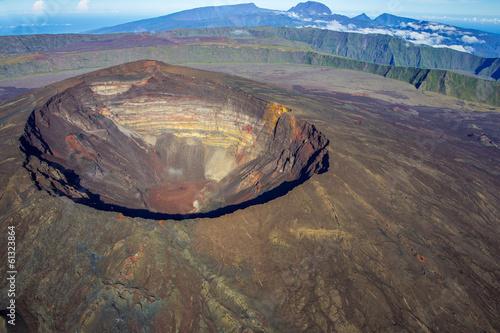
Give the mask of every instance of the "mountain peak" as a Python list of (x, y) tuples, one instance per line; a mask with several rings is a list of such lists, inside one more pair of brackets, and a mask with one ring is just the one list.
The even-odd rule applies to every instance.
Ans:
[(417, 22), (418, 20), (413, 19), (409, 18), (401, 17), (390, 14), (384, 13), (374, 19), (374, 21), (380, 24), (388, 26), (397, 26), (403, 23)]
[(372, 20), (364, 13), (361, 14), (357, 16), (353, 17), (353, 19), (365, 21), (371, 22)]
[(300, 3), (293, 7), (288, 10), (288, 12), (301, 13), (309, 15), (319, 15), (324, 14), (331, 15), (332, 11), (325, 5), (321, 3), (313, 1), (306, 1), (308, 2), (304, 2)]

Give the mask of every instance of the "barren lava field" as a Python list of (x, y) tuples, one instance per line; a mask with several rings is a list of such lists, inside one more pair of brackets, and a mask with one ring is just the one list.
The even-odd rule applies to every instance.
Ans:
[[(17, 310), (30, 331), (101, 332), (121, 331), (246, 332), (494, 332), (500, 331), (500, 110), (418, 90), (400, 82), (348, 71), (289, 65), (195, 65), (208, 71), (143, 62), (122, 65), (108, 70), (107, 82), (93, 83), (101, 94), (92, 96), (88, 85), (94, 74), (85, 74), (30, 91), (0, 103), (0, 234), (6, 235), (8, 225), (16, 225), (17, 259)], [(155, 142), (168, 141), (175, 149), (167, 150), (168, 142), (155, 148), (159, 155), (139, 149), (154, 130), (152, 123), (143, 128), (132, 124), (144, 111), (123, 87), (153, 71), (160, 77), (178, 76), (228, 90), (226, 105), (243, 105), (231, 96), (246, 96), (246, 101), (225, 133), (244, 128), (236, 143), (227, 142), (211, 149), (199, 130), (194, 144), (160, 135)], [(203, 156), (203, 170), (191, 170), (185, 187), (170, 184), (171, 195), (185, 198), (207, 185), (206, 180), (222, 179), (236, 169), (237, 175), (228, 184), (229, 194), (216, 202), (245, 203), (214, 215), (186, 215), (182, 211), (155, 209), (154, 201), (136, 199), (132, 187), (145, 196), (159, 175), (150, 170), (171, 170), (173, 184), (178, 169), (190, 167), (197, 156)], [(238, 145), (249, 132), (247, 124), (266, 137), (261, 148), (249, 152), (252, 158), (271, 150), (257, 167), (265, 177), (252, 177), (251, 167), (238, 169)], [(188, 84), (145, 90), (139, 95), (155, 101), (160, 93), (184, 98), (192, 105), (198, 103)], [(101, 184), (93, 160), (99, 160), (102, 175), (142, 167), (145, 171), (111, 187)], [(142, 135), (132, 143), (117, 135), (115, 145), (122, 143), (121, 151), (105, 146), (106, 138), (131, 130)], [(161, 156), (179, 150), (193, 155), (178, 165), (171, 165), (153, 156)], [(59, 124), (65, 139), (46, 140), (49, 126)], [(214, 175), (219, 155), (232, 165), (227, 174)], [(277, 114), (288, 119), (281, 135), (269, 117)], [(64, 95), (81, 96), (66, 108), (53, 109)], [(105, 206), (78, 199), (90, 194), (108, 198)], [(45, 154), (31, 161), (27, 141)], [(108, 120), (114, 112), (121, 131), (111, 132)], [(81, 184), (62, 177), (70, 169), (80, 176)], [(261, 179), (269, 191), (254, 197)], [(284, 152), (305, 152), (302, 159), (291, 153), (283, 160)], [(6, 247), (1, 247), (0, 258), (6, 263)], [(275, 166), (282, 167), (281, 178), (274, 174)], [(5, 309), (8, 301), (2, 297), (0, 308)], [(0, 281), (2, 292), (7, 286), (7, 280)], [(99, 115), (85, 113), (100, 108)], [(1, 265), (0, 272), (5, 277), (6, 265)], [(294, 175), (293, 164), (302, 166)], [(181, 132), (196, 125), (190, 122)], [(279, 187), (284, 180), (291, 186)], [(47, 115), (36, 119), (36, 112)]]

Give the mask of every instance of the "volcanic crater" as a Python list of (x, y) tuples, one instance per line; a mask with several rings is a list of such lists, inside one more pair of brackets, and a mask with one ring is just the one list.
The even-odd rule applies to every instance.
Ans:
[(137, 214), (144, 212), (182, 216), (220, 212), (226, 208), (249, 203), (266, 192), (270, 198), (284, 188), (302, 182), (313, 174), (325, 171), (328, 166), (327, 140), (313, 125), (290, 115), (290, 110), (282, 105), (268, 101), (206, 77), (196, 77), (189, 69), (153, 61), (140, 61), (110, 68), (82, 76), (66, 89), (53, 95), (43, 106), (32, 111), (20, 141), (22, 150), (26, 156), (24, 164), (39, 188), (55, 195), (64, 195), (76, 201), (107, 210), (114, 210)]

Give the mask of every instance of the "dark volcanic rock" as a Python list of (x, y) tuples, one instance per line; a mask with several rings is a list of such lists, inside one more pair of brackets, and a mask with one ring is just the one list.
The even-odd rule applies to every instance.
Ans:
[(247, 93), (211, 81), (169, 72), (171, 66), (151, 61), (141, 61), (86, 75), (75, 85), (49, 99), (45, 105), (34, 110), (28, 120), (21, 141), (26, 158), (25, 166), (31, 173), (38, 187), (54, 194), (62, 194), (80, 202), (105, 209), (139, 213), (144, 211), (172, 214), (206, 213), (227, 206), (233, 206), (250, 200), (285, 183), (291, 183), (305, 179), (325, 168), (327, 139), (307, 122), (292, 117), (286, 107), (257, 98)]
[[(76, 203), (66, 195), (55, 196), (36, 188), (32, 175), (57, 190), (86, 194), (93, 177), (108, 177), (106, 169), (126, 171), (137, 156), (125, 155), (121, 145), (111, 149), (103, 143), (121, 138), (144, 159), (136, 167), (150, 166), (154, 160), (171, 161), (165, 174), (172, 180), (168, 196), (186, 197), (205, 183), (207, 176), (218, 180), (230, 193), (239, 181), (220, 169), (225, 155), (234, 158), (234, 152), (221, 146), (209, 149), (206, 137), (188, 138), (178, 133), (147, 134), (155, 131), (155, 109), (163, 110), (187, 104), (173, 100), (165, 104), (145, 103), (148, 94), (136, 94), (142, 98), (119, 101), (118, 86), (98, 84), (124, 71), (132, 74), (114, 77), (123, 84), (122, 98), (142, 87), (154, 90), (150, 84), (137, 85), (141, 71), (134, 64), (103, 71), (98, 78), (80, 77), (51, 84), (0, 104), (0, 234), (6, 237), (10, 227), (15, 227), (16, 311), (25, 322), (31, 332), (437, 332), (499, 332), (500, 282), (500, 150), (482, 146), (466, 135), (472, 132), (485, 133), (495, 143), (500, 133), (500, 112), (469, 112), (445, 100), (442, 107), (405, 104), (415, 98), (393, 102), (322, 89), (337, 86), (318, 67), (298, 76), (295, 68), (279, 75), (261, 65), (237, 66), (253, 75), (266, 70), (266, 80), (282, 84), (282, 88), (229, 75), (173, 66), (159, 67), (164, 76), (179, 74), (184, 79), (163, 90), (173, 92), (181, 83), (190, 86), (194, 78), (214, 83), (196, 87), (201, 97), (204, 89), (220, 85), (230, 94), (244, 91), (249, 100), (239, 103), (243, 109), (271, 100), (293, 108), (292, 115), (314, 125), (335, 144), (327, 147), (332, 162), (327, 171), (313, 177), (272, 200), (262, 200), (282, 185), (240, 205), (247, 207), (214, 217), (202, 216), (181, 220), (133, 216)], [(274, 124), (267, 147), (253, 159), (242, 162), (240, 173), (266, 166), (271, 158), (278, 172), (298, 163), (295, 151), (307, 153), (319, 132), (285, 112)], [(4, 240), (0, 256), (0, 317), (9, 305), (7, 273), (9, 252)], [(57, 124), (65, 124), (60, 142), (40, 140)], [(201, 168), (186, 162), (203, 152), (209, 157)], [(132, 111), (148, 112), (149, 123), (142, 128)], [(152, 155), (138, 146), (144, 142), (159, 148)], [(19, 138), (24, 136), (29, 162), (19, 148)], [(104, 99), (108, 108), (96, 113), (89, 112)], [(149, 199), (155, 196), (165, 192), (153, 187), (144, 195)], [(251, 192), (250, 188), (231, 198), (236, 203)], [(118, 188), (134, 188), (120, 175)], [(259, 182), (275, 186), (264, 171)], [(303, 173), (314, 172), (315, 163), (306, 163)], [(134, 177), (148, 182), (152, 172)], [(27, 162), (32, 169), (41, 170), (33, 175), (22, 165)], [(245, 112), (249, 122), (258, 113)], [(411, 117), (399, 115), (406, 110), (413, 110)], [(134, 143), (124, 128), (132, 128)], [(149, 73), (142, 77), (151, 84), (153, 79)], [(232, 142), (226, 134), (218, 142)], [(301, 86), (301, 90), (286, 90), (293, 85)], [(108, 132), (98, 130), (101, 120)], [(71, 111), (80, 102), (85, 108)], [(102, 154), (115, 154), (115, 161)], [(319, 155), (312, 154), (309, 160), (314, 162)], [(102, 169), (95, 169), (94, 157)], [(182, 181), (186, 171), (190, 181)], [(226, 105), (238, 104), (231, 98)], [(250, 136), (250, 127), (242, 131)]]
[(15, 96), (19, 95), (26, 92), (30, 91), (31, 89), (24, 88), (8, 87), (0, 87), (0, 102), (4, 102), (3, 101)]
[(493, 142), (485, 133), (470, 133), (469, 135), (468, 133), (468, 137), (475, 139), (482, 145), (488, 147), (494, 147), (498, 148), (498, 145)]

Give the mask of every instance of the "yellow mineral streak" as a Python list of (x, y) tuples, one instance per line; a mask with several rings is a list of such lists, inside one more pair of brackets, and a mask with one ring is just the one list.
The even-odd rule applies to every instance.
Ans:
[[(229, 100), (219, 103), (204, 99), (192, 98), (164, 95), (158, 100), (147, 95), (140, 95), (114, 103), (113, 99), (99, 107), (91, 106), (95, 112), (111, 118), (117, 123), (143, 136), (157, 136), (167, 132), (180, 137), (195, 137), (207, 145), (227, 148), (233, 146), (241, 148), (252, 146), (260, 133), (272, 133), (280, 116), (291, 111), (279, 103), (268, 103), (263, 115), (248, 113), (244, 110), (240, 110), (241, 105), (236, 106)], [(138, 81), (136, 82), (129, 82), (94, 83), (89, 86), (95, 93), (104, 96), (111, 96), (127, 92), (133, 86), (145, 84), (147, 80)]]
[(303, 227), (299, 227), (297, 228), (290, 228), (290, 233), (298, 239), (307, 238), (315, 241), (329, 239), (336, 241), (348, 241), (353, 237), (348, 233), (340, 230), (324, 229), (315, 229)]
[(273, 130), (278, 120), (284, 113), (288, 112), (292, 111), (291, 110), (280, 104), (276, 103), (269, 103), (267, 112), (264, 116), (264, 122), (268, 130)]
[(120, 94), (125, 92), (129, 90), (132, 86), (132, 84), (128, 83), (126, 84), (111, 84), (93, 85), (91, 86), (91, 90), (97, 94), (102, 95), (107, 95), (105, 96)]

